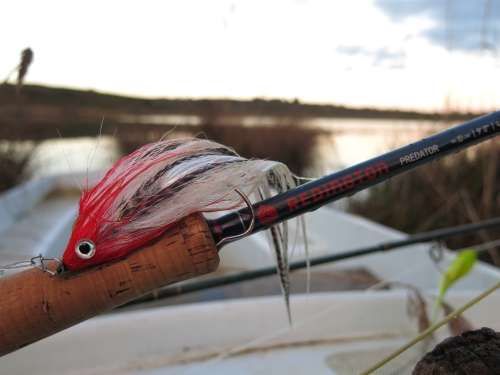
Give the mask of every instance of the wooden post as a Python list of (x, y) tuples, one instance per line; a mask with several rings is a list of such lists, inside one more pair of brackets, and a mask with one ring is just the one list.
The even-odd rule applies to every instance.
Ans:
[[(10, 353), (42, 339), (137, 298), (153, 290), (184, 280), (215, 271), (219, 263), (218, 253), (207, 224), (202, 215), (194, 215), (184, 219), (164, 234), (158, 242), (153, 245), (134, 251), (128, 255), (115, 260), (78, 271), (68, 271), (51, 278), (49, 274), (37, 269), (32, 269), (0, 279), (0, 356)], [(48, 267), (53, 270), (57, 267), (58, 262), (51, 262)]]

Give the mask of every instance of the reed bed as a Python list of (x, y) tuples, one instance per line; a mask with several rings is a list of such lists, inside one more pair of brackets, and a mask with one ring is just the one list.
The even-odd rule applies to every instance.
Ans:
[(172, 128), (164, 127), (139, 126), (131, 127), (125, 131), (121, 130), (115, 135), (125, 155), (132, 152), (144, 144), (160, 139), (163, 135), (167, 138), (175, 138), (181, 136), (190, 136), (205, 137), (235, 149), (242, 157), (275, 160), (285, 163), (293, 172), (300, 175), (313, 164), (314, 151), (316, 146), (318, 131), (293, 125), (280, 125), (273, 127), (262, 126), (248, 127), (237, 125), (186, 126), (179, 127), (171, 133), (165, 135)]
[[(500, 216), (500, 188), (497, 168), (500, 163), (500, 139), (494, 139), (489, 142), (410, 172), (375, 186), (370, 189), (368, 194), (363, 197), (349, 200), (348, 211), (354, 213), (399, 230), (412, 234), (474, 222)], [(500, 229), (491, 229), (447, 241), (449, 247), (457, 249), (499, 239)], [(487, 252), (480, 252), (480, 258), (500, 266), (500, 256), (497, 248)]]
[[(286, 164), (295, 173), (300, 175), (312, 165), (318, 135), (318, 131), (291, 124), (279, 125), (275, 127), (263, 126), (246, 127), (239, 124), (223, 124), (214, 123), (195, 126), (188, 125), (175, 127), (170, 126), (139, 124), (123, 124), (107, 125), (105, 121), (101, 134), (114, 136), (124, 156), (129, 154), (146, 144), (162, 139), (175, 138), (190, 136), (205, 137), (231, 147), (244, 157), (277, 160)], [(59, 132), (63, 138), (81, 137), (88, 136), (97, 137), (100, 130), (98, 125), (79, 124), (75, 123), (60, 126), (56, 129), (52, 126), (36, 126), (33, 131), (29, 132), (25, 129), (13, 127), (9, 129), (4, 129), (2, 133), (9, 132), (9, 137), (4, 142), (7, 146), (0, 148), (0, 175), (2, 179), (0, 186), (0, 191), (5, 190), (28, 178), (30, 173), (25, 168), (33, 154), (36, 146), (41, 140), (57, 138)], [(37, 140), (26, 144), (22, 152), (14, 152), (14, 145), (26, 138), (26, 134), (30, 134), (28, 138)]]

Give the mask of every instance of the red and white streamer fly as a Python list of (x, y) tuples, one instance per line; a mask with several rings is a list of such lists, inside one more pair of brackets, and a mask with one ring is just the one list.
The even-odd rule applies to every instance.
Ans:
[[(149, 144), (117, 162), (93, 189), (84, 189), (80, 202), (78, 214), (71, 237), (63, 256), (63, 262), (68, 269), (77, 270), (117, 258), (153, 241), (181, 219), (191, 214), (235, 209), (243, 204), (243, 199), (234, 191), (237, 187), (247, 196), (258, 191), (261, 198), (269, 198), (271, 186), (279, 192), (295, 187), (291, 173), (284, 164), (273, 161), (241, 158), (233, 149), (211, 141), (191, 138), (182, 138)], [(283, 291), (288, 302), (288, 254), (286, 222), (274, 229), (272, 234)]]

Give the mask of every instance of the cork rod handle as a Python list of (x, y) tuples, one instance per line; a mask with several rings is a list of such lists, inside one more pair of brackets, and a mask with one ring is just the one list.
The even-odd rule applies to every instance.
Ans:
[[(8, 354), (26, 346), (135, 299), (153, 290), (184, 280), (215, 271), (219, 263), (218, 253), (207, 224), (202, 215), (193, 215), (184, 219), (166, 232), (158, 242), (151, 246), (137, 250), (124, 257), (79, 271), (69, 271), (52, 278), (38, 269), (32, 269), (1, 279), (0, 286), (0, 356)], [(48, 267), (54, 270), (57, 266), (57, 262), (51, 262)]]

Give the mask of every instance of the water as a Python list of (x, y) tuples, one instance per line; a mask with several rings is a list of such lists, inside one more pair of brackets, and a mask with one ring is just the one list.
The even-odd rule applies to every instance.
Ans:
[[(427, 135), (441, 131), (457, 124), (436, 121), (418, 120), (357, 119), (317, 118), (301, 120), (292, 117), (252, 116), (240, 117), (234, 116), (218, 117), (217, 122), (224, 124), (240, 124), (247, 127), (262, 126), (284, 125), (294, 123), (327, 131), (329, 134), (320, 137), (315, 164), (311, 171), (311, 175), (318, 175), (327, 174), (367, 160), (376, 156), (420, 139)], [(198, 125), (202, 123), (202, 119), (197, 116), (167, 115), (125, 115), (121, 120), (128, 123), (137, 123), (171, 125)]]
[(362, 162), (387, 152), (419, 140), (431, 134), (437, 133), (456, 124), (445, 123), (436, 121), (410, 120), (353, 119), (319, 119), (312, 119), (306, 124), (329, 132), (320, 137), (314, 169), (318, 173), (327, 174)]
[[(454, 125), (435, 121), (405, 120), (354, 119), (316, 118), (301, 121), (302, 126), (312, 127), (326, 131), (320, 138), (316, 153), (314, 165), (307, 174), (312, 177), (318, 177), (351, 166), (410, 143)], [(98, 137), (47, 140), (41, 143), (36, 150), (33, 158), (28, 167), (34, 177), (56, 174), (84, 173), (90, 171), (105, 171), (122, 156), (118, 146), (111, 137), (104, 136), (98, 141)], [(169, 125), (196, 125), (201, 123), (200, 117), (194, 116), (168, 115), (145, 115), (137, 116), (127, 115), (121, 120), (128, 122)], [(249, 116), (237, 121), (233, 118), (225, 118), (222, 122), (233, 123), (240, 123), (247, 126), (283, 124), (284, 119), (278, 119), (268, 116)]]
[(105, 172), (122, 156), (119, 147), (112, 137), (107, 136), (103, 136), (99, 139), (98, 137), (90, 137), (59, 139), (51, 139), (41, 142), (34, 151), (34, 153), (27, 167), (29, 175), (33, 178), (51, 175), (76, 174), (91, 172)]

